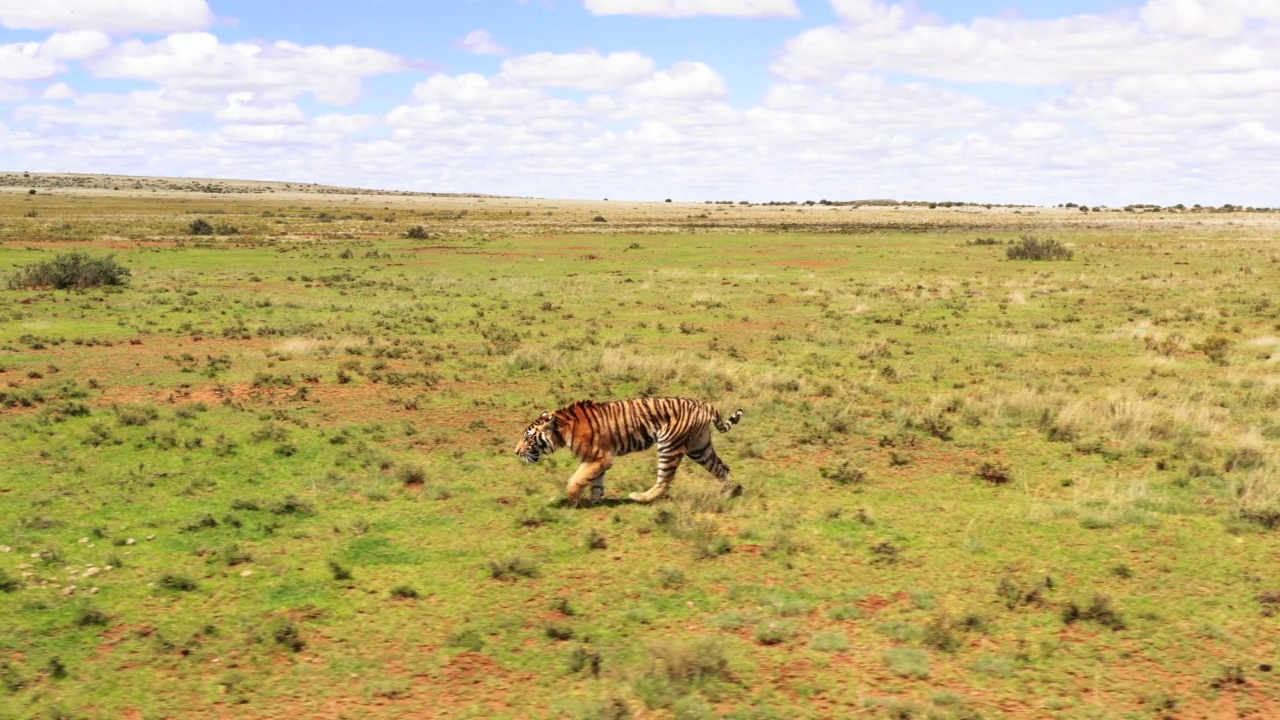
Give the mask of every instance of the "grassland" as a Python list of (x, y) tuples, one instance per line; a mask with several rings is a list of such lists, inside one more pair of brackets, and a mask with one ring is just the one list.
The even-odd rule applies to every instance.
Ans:
[[(1262, 213), (1093, 213), (1037, 208), (791, 207), (261, 192), (213, 193), (44, 187), (0, 192), (0, 276), (73, 250), (113, 256), (133, 272), (128, 288), (0, 291), (0, 718), (25, 717), (1118, 718), (1279, 716), (1280, 409), (1277, 215)], [(700, 467), (683, 468), (669, 501), (646, 507), (619, 500), (653, 482), (653, 455), (624, 457), (610, 474), (606, 503), (574, 509), (558, 502), (574, 462), (562, 453), (525, 467), (510, 452), (518, 433), (540, 412), (580, 398), (617, 398), (676, 393), (746, 410), (742, 423), (715, 443), (747, 493), (726, 502)], [(1007, 245), (1025, 235), (1060, 240), (1075, 252), (1068, 262), (1008, 261)]]

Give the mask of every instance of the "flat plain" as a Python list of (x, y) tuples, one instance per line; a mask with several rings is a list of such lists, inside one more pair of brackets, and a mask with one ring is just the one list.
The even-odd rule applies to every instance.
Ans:
[[(0, 187), (0, 286), (23, 267), (77, 251), (114, 259), (133, 273), (128, 287), (0, 290), (0, 718), (524, 718), (1220, 718), (1280, 716), (1280, 378), (1280, 215), (1272, 212), (897, 205), (755, 205), (697, 202), (641, 203), (387, 194), (288, 185), (37, 176)], [(579, 399), (615, 399), (678, 394), (745, 411), (742, 423), (714, 441), (745, 495), (725, 501), (708, 474), (687, 462), (666, 501), (646, 506), (621, 499), (653, 482), (653, 453), (620, 458), (602, 504), (571, 507), (559, 501), (574, 463), (565, 450), (526, 467), (511, 452), (518, 435), (537, 414)], [(1073, 252), (1067, 261), (1009, 259), (1024, 239), (1056, 240)]]

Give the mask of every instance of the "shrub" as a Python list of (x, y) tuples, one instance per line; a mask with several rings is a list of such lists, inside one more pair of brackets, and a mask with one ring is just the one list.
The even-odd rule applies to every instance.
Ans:
[(165, 589), (180, 591), (192, 591), (197, 589), (198, 585), (196, 581), (186, 576), (170, 574), (166, 574), (159, 580), (159, 586)]
[(188, 228), (188, 233), (192, 235), (202, 236), (203, 235), (213, 235), (214, 229), (213, 224), (202, 218), (191, 221)]
[(1234, 480), (1231, 488), (1234, 496), (1233, 514), (1239, 520), (1256, 525), (1269, 530), (1280, 528), (1280, 475), (1265, 469), (1251, 471), (1245, 476)]
[(407, 239), (428, 239), (428, 231), (421, 225), (415, 225), (407, 229), (405, 235)]
[(302, 639), (295, 623), (287, 619), (282, 619), (273, 624), (271, 631), (272, 638), (275, 643), (295, 653), (305, 649), (306, 643)]
[(795, 635), (797, 628), (795, 621), (785, 620), (766, 620), (758, 625), (755, 634), (756, 640), (763, 645), (776, 645), (787, 641)]
[(1069, 602), (1063, 611), (1063, 620), (1067, 625), (1080, 620), (1091, 621), (1112, 630), (1122, 630), (1126, 628), (1126, 624), (1121, 614), (1111, 606), (1111, 602), (1108, 596), (1099, 594), (1095, 596), (1087, 607), (1081, 609), (1075, 602)]
[(390, 594), (392, 598), (401, 599), (418, 599), (420, 596), (419, 592), (411, 586), (407, 585), (399, 585), (391, 590)]
[(406, 465), (400, 468), (398, 475), (401, 481), (406, 485), (424, 485), (426, 478), (426, 471), (421, 466), (413, 465)]
[(497, 561), (489, 561), (490, 576), (495, 579), (502, 580), (513, 580), (520, 577), (529, 578), (537, 577), (539, 572), (536, 562), (528, 558), (520, 556), (516, 556)]
[(841, 485), (855, 485), (860, 484), (866, 480), (867, 474), (865, 470), (853, 465), (852, 461), (845, 459), (838, 466), (820, 468), (819, 472), (822, 477)]
[(0, 569), (0, 592), (7, 593), (13, 593), (23, 588), (23, 582), (19, 579), (12, 576), (2, 569)]
[(1030, 236), (1022, 236), (1018, 242), (1006, 249), (1006, 254), (1009, 260), (1071, 260), (1074, 252), (1055, 239), (1043, 239)]
[(914, 678), (927, 678), (930, 674), (928, 653), (920, 649), (908, 647), (898, 647), (887, 650), (883, 653), (883, 659), (892, 673), (901, 677)]
[(994, 485), (1003, 485), (1008, 483), (1012, 480), (1011, 472), (1008, 466), (998, 461), (984, 461), (974, 473), (976, 477)]
[(484, 645), (484, 641), (479, 632), (473, 628), (468, 628), (453, 633), (447, 638), (446, 642), (447, 646), (475, 652), (480, 651)]
[(75, 621), (76, 625), (83, 627), (94, 626), (105, 626), (109, 621), (109, 617), (103, 612), (94, 608), (88, 607), (83, 607), (78, 612)]
[(961, 643), (960, 638), (954, 633), (954, 623), (949, 615), (942, 613), (935, 617), (925, 628), (921, 643), (940, 651), (950, 653), (956, 652), (960, 647)]
[(815, 650), (827, 652), (840, 651), (848, 650), (850, 646), (849, 640), (843, 631), (835, 630), (825, 630), (815, 634), (811, 641), (811, 647)]
[(21, 269), (7, 281), (9, 289), (34, 289), (39, 288), (74, 289), (103, 286), (123, 286), (128, 284), (131, 276), (130, 270), (116, 262), (113, 256), (94, 258), (83, 252), (77, 251), (57, 256), (53, 259), (28, 265)]
[(330, 559), (328, 565), (334, 580), (337, 581), (346, 581), (352, 579), (352, 574), (349, 568), (346, 567), (334, 560)]
[(1228, 365), (1228, 356), (1232, 343), (1229, 339), (1220, 335), (1215, 335), (1207, 338), (1202, 342), (1193, 344), (1192, 348), (1197, 351), (1202, 352), (1209, 360), (1218, 365)]

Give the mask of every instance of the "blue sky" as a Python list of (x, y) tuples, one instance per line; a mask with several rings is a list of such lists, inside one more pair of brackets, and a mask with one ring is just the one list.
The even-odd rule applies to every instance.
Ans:
[(787, 199), (884, 197), (1054, 204), (1067, 201), (1118, 205), (1133, 202), (1280, 205), (1271, 170), (1280, 156), (1280, 4), (1230, 0), (1152, 0), (1136, 3), (1103, 2), (808, 0), (381, 0), (368, 1), (120, 0), (112, 13), (91, 0), (0, 1), (0, 168), (279, 179), (409, 189), (566, 197)]

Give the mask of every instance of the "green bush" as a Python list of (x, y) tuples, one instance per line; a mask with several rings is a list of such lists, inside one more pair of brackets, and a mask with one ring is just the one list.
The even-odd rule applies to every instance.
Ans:
[(1006, 249), (1006, 254), (1009, 260), (1069, 260), (1073, 258), (1074, 252), (1055, 239), (1043, 239), (1030, 236), (1022, 236), (1018, 242)]
[(39, 288), (70, 289), (104, 286), (123, 286), (128, 284), (131, 276), (130, 270), (116, 262), (113, 256), (94, 258), (83, 252), (77, 251), (57, 256), (51, 260), (30, 264), (21, 269), (7, 281), (9, 289), (35, 289)]

